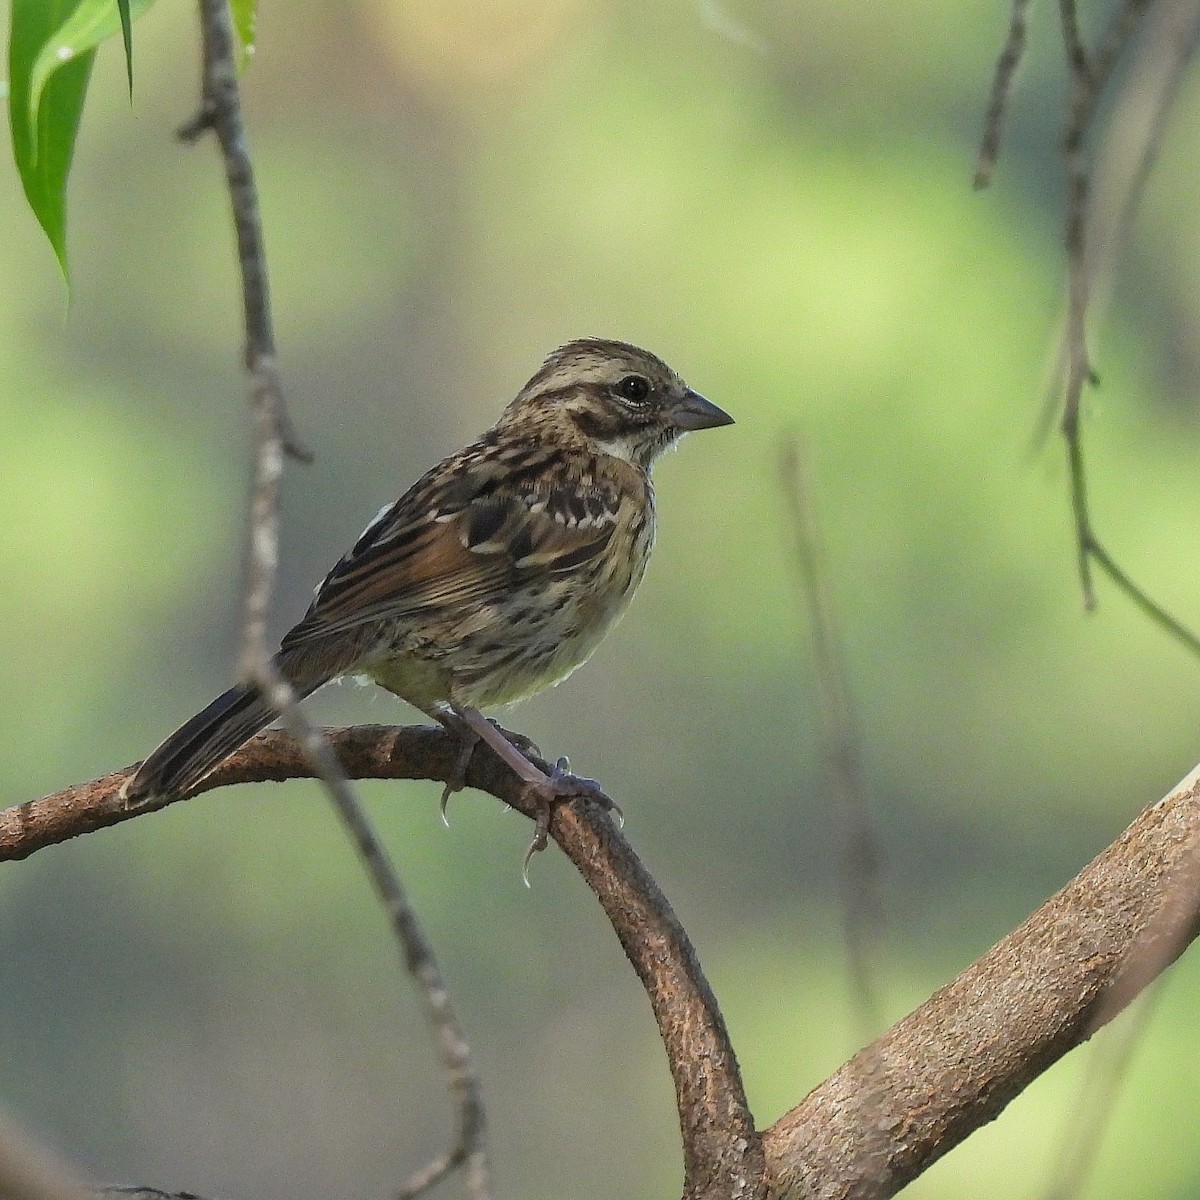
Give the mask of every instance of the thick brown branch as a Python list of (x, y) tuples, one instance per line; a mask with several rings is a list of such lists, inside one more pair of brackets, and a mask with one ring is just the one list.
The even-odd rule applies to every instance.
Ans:
[[(686, 1200), (761, 1200), (765, 1195), (764, 1165), (732, 1047), (713, 996), (685, 933), (663, 895), (600, 805), (577, 802), (556, 807), (549, 831), (597, 895), (650, 999), (674, 1077), (683, 1136)], [(131, 770), (127, 769), (0, 813), (0, 861), (24, 858), (40, 848), (141, 815), (126, 809), (117, 794)], [(454, 771), (460, 743), (443, 729), (374, 727), (322, 731), (348, 778), (446, 780)], [(269, 731), (256, 737), (201, 783), (196, 793), (233, 783), (315, 777), (310, 755), (288, 733)], [(538, 814), (521, 781), (490, 751), (480, 746), (467, 765), (466, 784), (495, 796), (533, 819)]]
[[(1001, 1110), (1038, 1075), (1110, 1019), (1175, 958), (1197, 933), (1195, 906), (1179, 907), (1181, 893), (1194, 900), (1197, 848), (1200, 844), (1200, 774), (1198, 770), (1137, 818), (1121, 837), (1020, 927), (920, 1007), (852, 1059), (762, 1135), (776, 1200), (889, 1197)], [(1148, 941), (1162, 951), (1150, 962), (1143, 951)]]
[(675, 1085), (683, 1138), (686, 1200), (745, 1200), (766, 1195), (762, 1152), (747, 1104), (738, 1065), (718, 1007), (683, 928), (656, 883), (614, 824), (597, 812), (562, 805), (557, 812), (550, 832), (598, 897), (630, 961), (648, 993), (665, 1046)]

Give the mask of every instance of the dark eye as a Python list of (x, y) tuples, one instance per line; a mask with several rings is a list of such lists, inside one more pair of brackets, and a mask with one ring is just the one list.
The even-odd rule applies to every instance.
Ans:
[(647, 379), (640, 375), (635, 374), (624, 377), (617, 385), (616, 390), (623, 398), (633, 403), (638, 404), (645, 401), (650, 391), (650, 385)]

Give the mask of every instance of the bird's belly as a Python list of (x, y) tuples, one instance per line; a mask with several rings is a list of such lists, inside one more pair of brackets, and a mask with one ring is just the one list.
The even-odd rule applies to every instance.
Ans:
[(453, 655), (452, 700), (479, 708), (513, 703), (564, 680), (588, 659), (624, 612), (642, 576), (646, 559), (636, 556), (621, 563), (617, 572), (606, 572), (604, 563), (584, 586), (578, 576), (545, 584), (534, 591), (517, 590), (502, 603), (477, 612), (463, 624), (459, 645)]
[(400, 628), (383, 640), (388, 649), (376, 656), (366, 671), (378, 683), (427, 711), (448, 701), (460, 706), (487, 708), (514, 703), (562, 681), (587, 660), (626, 609), (642, 577), (653, 539), (653, 526), (647, 523), (637, 529), (630, 555), (601, 557), (589, 570), (514, 585), (493, 599), (439, 612), (438, 622), (427, 621), (420, 640)]

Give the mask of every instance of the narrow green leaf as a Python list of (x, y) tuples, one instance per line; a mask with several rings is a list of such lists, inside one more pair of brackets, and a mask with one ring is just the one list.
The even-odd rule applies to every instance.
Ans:
[(132, 36), (132, 18), (130, 8), (130, 0), (117, 0), (126, 62), (129, 92), (131, 103), (133, 96), (133, 59)]
[(31, 105), (34, 64), (73, 5), (69, 0), (12, 0), (9, 48), (9, 117), (14, 157), (28, 202), (51, 244), (65, 277), (69, 278), (65, 242), (65, 187), (93, 58), (92, 51), (64, 58), (52, 81), (42, 81), (40, 103)]
[[(9, 115), (14, 157), (29, 204), (50, 241), (65, 276), (68, 276), (65, 237), (67, 180), (96, 46), (122, 28), (122, 13), (113, 0), (12, 0), (10, 12), (9, 70)], [(149, 7), (153, 0), (123, 0), (131, 20)]]
[[(35, 119), (41, 93), (52, 74), (74, 57), (93, 49), (119, 31), (124, 31), (123, 14), (127, 9), (131, 20), (138, 17), (149, 8), (153, 0), (103, 0), (49, 0), (46, 7), (70, 10), (42, 44), (33, 68), (29, 101), (31, 122)], [(132, 87), (131, 36), (129, 36), (127, 66)]]
[(244, 69), (249, 59), (254, 56), (257, 20), (258, 0), (230, 0), (230, 9), (237, 38), (240, 44), (239, 68)]

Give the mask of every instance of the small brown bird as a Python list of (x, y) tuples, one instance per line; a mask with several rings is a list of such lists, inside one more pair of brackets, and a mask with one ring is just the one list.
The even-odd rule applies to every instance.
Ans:
[[(483, 437), (442, 461), (375, 518), (320, 585), (304, 618), (285, 635), (274, 662), (299, 699), (340, 676), (365, 675), (463, 737), (459, 771), (442, 796), (457, 788), (475, 743), (482, 738), (546, 801), (575, 791), (574, 776), (543, 774), (479, 709), (518, 701), (564, 679), (587, 659), (627, 606), (643, 576), (656, 531), (650, 465), (686, 431), (731, 424), (733, 418), (697, 393), (655, 355), (626, 343), (585, 338), (556, 349)], [(185, 792), (275, 718), (275, 711), (256, 688), (237, 684), (192, 718), (151, 753), (122, 791), (129, 803)]]

